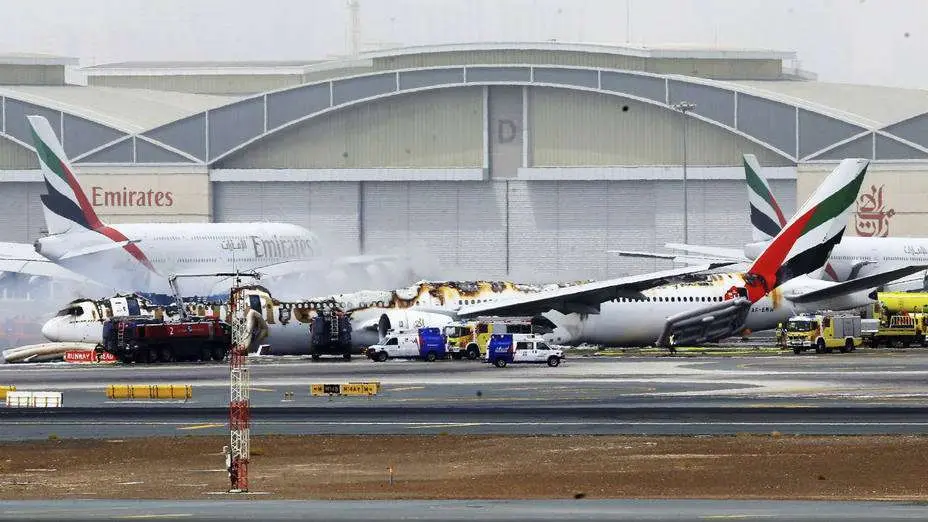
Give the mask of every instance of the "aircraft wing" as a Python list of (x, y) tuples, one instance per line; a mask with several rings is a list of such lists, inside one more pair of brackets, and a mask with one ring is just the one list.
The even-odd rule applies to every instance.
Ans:
[(86, 283), (93, 283), (93, 281), (61, 266), (38, 254), (35, 250), (33, 245), (29, 244), (0, 242), (0, 272), (8, 272), (59, 279), (71, 280)]
[(912, 274), (928, 269), (928, 265), (911, 265), (880, 273), (866, 276), (844, 282), (834, 284), (824, 288), (811, 291), (796, 295), (789, 295), (783, 296), (794, 302), (804, 303), (832, 298), (859, 291), (872, 289)]
[(718, 262), (672, 269), (651, 273), (581, 284), (567, 287), (516, 296), (508, 299), (462, 306), (456, 314), (460, 317), (469, 317), (481, 315), (520, 316), (538, 314), (553, 310), (566, 314), (572, 313), (593, 314), (599, 313), (600, 304), (620, 297), (643, 298), (641, 291), (666, 283), (676, 277), (703, 272), (735, 263), (731, 262)]

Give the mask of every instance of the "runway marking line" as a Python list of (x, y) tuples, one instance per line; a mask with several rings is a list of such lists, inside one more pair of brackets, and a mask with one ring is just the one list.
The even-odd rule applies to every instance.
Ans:
[(132, 519), (152, 519), (163, 518), (184, 517), (188, 517), (193, 516), (193, 514), (185, 513), (168, 513), (166, 514), (154, 514), (132, 515), (125, 515), (125, 518)]
[(212, 424), (204, 424), (181, 427), (176, 428), (179, 430), (190, 430), (205, 429), (219, 427), (223, 427), (226, 425), (224, 424), (210, 423)]
[(423, 389), (426, 387), (424, 386), (408, 386), (404, 387), (394, 388), (389, 389), (389, 391), (407, 391)]
[(272, 392), (276, 390), (274, 390), (269, 388), (251, 387), (250, 390), (254, 391), (267, 392)]
[(772, 518), (776, 515), (706, 515), (698, 518), (705, 520), (731, 520), (745, 518)]

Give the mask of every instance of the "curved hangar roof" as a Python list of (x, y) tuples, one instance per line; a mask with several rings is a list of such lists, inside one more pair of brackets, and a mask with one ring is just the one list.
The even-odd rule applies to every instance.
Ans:
[[(500, 63), (508, 50), (517, 51), (514, 57), (525, 60), (525, 47), (520, 44), (476, 44), (381, 51), (363, 59), (390, 58), (390, 62), (407, 64), (412, 56), (442, 56), (459, 65), (425, 65), (339, 76), (337, 62), (324, 64), (329, 78), (244, 97), (234, 97), (106, 87), (2, 87), (2, 135), (30, 149), (25, 114), (44, 114), (60, 132), (66, 153), (79, 163), (169, 163), (212, 164), (249, 145), (302, 122), (354, 105), (414, 92), (470, 86), (503, 85), (551, 87), (612, 95), (671, 110), (671, 105), (684, 100), (697, 104), (692, 116), (757, 143), (792, 162), (839, 159), (854, 156), (886, 160), (928, 158), (928, 91), (789, 80), (719, 80), (614, 68), (557, 64)], [(535, 44), (548, 52), (593, 53), (681, 60), (749, 60), (789, 58), (790, 54), (770, 51), (636, 48), (571, 44)], [(496, 46), (493, 63), (471, 63), (486, 56), (487, 48)], [(345, 62), (347, 70), (357, 70), (358, 58)]]

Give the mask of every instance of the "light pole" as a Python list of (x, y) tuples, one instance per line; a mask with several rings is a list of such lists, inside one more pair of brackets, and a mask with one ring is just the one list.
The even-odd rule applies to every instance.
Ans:
[(683, 121), (683, 135), (682, 139), (683, 153), (683, 233), (683, 240), (684, 244), (688, 244), (688, 209), (687, 176), (687, 148), (686, 144), (687, 128), (687, 112), (695, 109), (696, 105), (686, 101), (682, 101), (671, 106), (673, 109), (681, 112)]

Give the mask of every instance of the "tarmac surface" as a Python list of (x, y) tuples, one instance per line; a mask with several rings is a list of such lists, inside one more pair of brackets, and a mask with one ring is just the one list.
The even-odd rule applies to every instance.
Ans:
[[(857, 352), (849, 354), (755, 357), (695, 358), (663, 357), (577, 357), (553, 369), (543, 365), (516, 365), (501, 369), (474, 361), (393, 361), (378, 363), (358, 358), (349, 362), (332, 359), (315, 362), (297, 357), (257, 357), (251, 359), (253, 434), (367, 433), (596, 434), (709, 434), (754, 433), (851, 434), (923, 433), (928, 425), (928, 353), (914, 350), (905, 352)], [(45, 438), (49, 436), (86, 438), (223, 433), (227, 429), (228, 365), (199, 363), (141, 366), (98, 366), (57, 363), (0, 366), (0, 385), (15, 384), (18, 390), (62, 391), (64, 408), (43, 409), (0, 408), (5, 438), (13, 440)], [(189, 400), (107, 400), (104, 387), (111, 384), (191, 384), (194, 396)], [(383, 390), (375, 397), (311, 397), (310, 384), (379, 381)]]
[(917, 503), (889, 502), (774, 501), (680, 500), (648, 500), (454, 501), (269, 501), (255, 502), (220, 500), (210, 501), (135, 501), (87, 500), (65, 501), (22, 501), (0, 502), (0, 520), (51, 520), (74, 519), (89, 520), (138, 519), (179, 520), (371, 520), (397, 519), (430, 521), (451, 520), (553, 521), (562, 520), (733, 520), (756, 519), (782, 521), (787, 520), (923, 520), (928, 514), (928, 508)]

